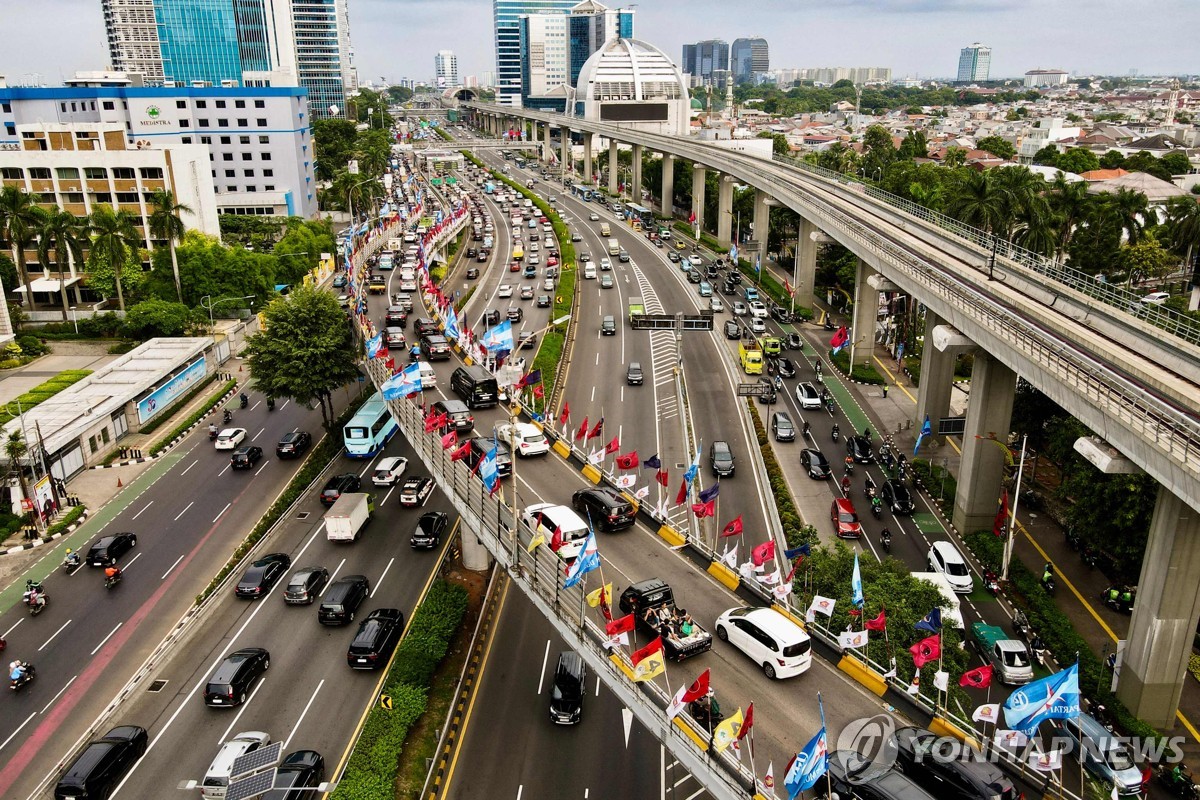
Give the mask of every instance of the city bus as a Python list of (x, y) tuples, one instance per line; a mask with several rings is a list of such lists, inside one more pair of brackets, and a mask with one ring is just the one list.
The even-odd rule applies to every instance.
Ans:
[(652, 230), (655, 224), (655, 220), (654, 213), (649, 209), (643, 206), (632, 204), (627, 204), (626, 209), (630, 219), (639, 221), (644, 229)]
[(359, 410), (344, 428), (344, 445), (346, 455), (351, 458), (371, 458), (378, 454), (398, 429), (397, 423), (391, 414), (381, 392), (376, 392)]

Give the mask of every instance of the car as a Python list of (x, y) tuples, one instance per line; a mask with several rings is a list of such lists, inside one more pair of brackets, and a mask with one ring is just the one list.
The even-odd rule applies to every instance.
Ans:
[(477, 263), (486, 263), (490, 255), (490, 251), (486, 249), (481, 249), (476, 258)]
[(1103, 724), (1090, 714), (1080, 713), (1077, 717), (1055, 721), (1056, 732), (1067, 739), (1076, 758), (1081, 760), (1082, 766), (1098, 778), (1101, 784), (1114, 787), (1111, 796), (1139, 797), (1144, 788), (1141, 771), (1138, 766), (1138, 758), (1131, 749), (1126, 739), (1109, 731)]
[(332, 286), (335, 288), (345, 288), (348, 284), (348, 277), (344, 274), (339, 274), (333, 278)]
[(493, 326), (499, 323), (501, 318), (500, 311), (497, 309), (488, 309), (484, 315), (484, 322), (485, 326)]
[(614, 531), (632, 527), (636, 521), (636, 511), (632, 503), (615, 489), (598, 487), (579, 489), (572, 495), (572, 504), (582, 517), (591, 520), (594, 525), (604, 531)]
[(742, 282), (743, 278), (740, 272), (733, 270), (729, 274), (727, 280), (732, 283), (739, 284)]
[(71, 800), (86, 798), (108, 798), (127, 771), (140, 759), (147, 749), (148, 732), (140, 726), (117, 726), (102, 737), (90, 742), (64, 771), (55, 786), (54, 794), (55, 800)]
[(215, 442), (215, 450), (234, 450), (244, 441), (247, 433), (246, 429), (240, 428), (228, 428), (220, 431)]
[(724, 333), (726, 338), (730, 340), (737, 340), (741, 338), (741, 327), (736, 320), (731, 319), (724, 322)]
[(668, 260), (672, 262), (672, 263), (676, 263), (680, 261), (680, 256), (676, 252), (672, 250), (667, 253)]
[(234, 451), (231, 457), (231, 468), (235, 470), (252, 468), (262, 458), (263, 452), (261, 447), (251, 445), (243, 446)]
[(414, 549), (431, 549), (437, 547), (441, 542), (441, 538), (449, 524), (449, 516), (444, 512), (432, 511), (422, 514), (419, 518), (415, 530), (410, 539), (410, 546)]
[(710, 446), (709, 459), (712, 472), (716, 477), (732, 478), (735, 473), (735, 460), (729, 442), (722, 440), (715, 440)]
[(501, 284), (498, 289), (497, 293), (497, 297), (502, 298), (511, 298), (514, 290), (512, 285), (508, 284)]
[(537, 274), (537, 267), (531, 261), (524, 266), (522, 272), (524, 278), (535, 278)]
[(832, 468), (827, 458), (818, 449), (806, 448), (801, 453), (801, 464), (805, 469), (810, 478), (817, 480), (829, 479), (832, 475)]
[(520, 422), (498, 424), (493, 431), (497, 439), (505, 443), (521, 457), (528, 457), (547, 454), (550, 449), (550, 444), (543, 432), (533, 424)]
[(600, 218), (599, 214), (595, 212), (591, 212), (589, 215), (589, 221), (598, 221)]
[(744, 288), (744, 296), (747, 302), (753, 303), (759, 301), (759, 294), (757, 288), (752, 286), (748, 286)]
[(757, 396), (760, 402), (767, 405), (777, 402), (777, 391), (772, 379), (766, 376), (762, 376), (757, 383), (758, 392)]
[(522, 331), (518, 334), (515, 346), (518, 349), (532, 349), (536, 347), (537, 339), (537, 334), (533, 331)]
[(320, 753), (314, 750), (299, 750), (288, 754), (276, 768), (273, 788), (261, 796), (263, 800), (306, 800), (318, 794), (312, 790), (321, 785), (325, 776), (325, 762)]
[(535, 303), (537, 308), (549, 308), (552, 304), (552, 300), (550, 296), (551, 295), (543, 294), (537, 296)]
[(248, 599), (256, 599), (269, 593), (270, 591), (291, 566), (291, 558), (285, 553), (271, 553), (256, 560), (248, 567), (235, 587), (235, 596)]
[(575, 243), (582, 242), (582, 235), (577, 232), (572, 232), (571, 237), (571, 241)]
[(550, 718), (553, 723), (566, 725), (577, 724), (581, 719), (583, 699), (586, 693), (587, 668), (583, 660), (576, 652), (564, 651), (559, 654), (554, 672), (554, 677), (551, 687)]
[(1139, 302), (1144, 305), (1164, 305), (1171, 297), (1170, 292), (1160, 291), (1151, 293), (1141, 298)]
[(225, 657), (212, 673), (205, 686), (203, 697), (205, 704), (211, 707), (235, 707), (244, 703), (248, 696), (261, 680), (270, 665), (270, 653), (264, 648), (249, 647), (237, 650)]
[(556, 270), (552, 269), (558, 266), (559, 260), (557, 256), (552, 253), (548, 255), (546, 264), (547, 266), (547, 274), (550, 275), (553, 271), (556, 275)]
[[(836, 749), (827, 756), (827, 777), (822, 780), (828, 781), (830, 792), (843, 800), (935, 800), (932, 796), (905, 775), (894, 769), (868, 769), (871, 765), (866, 757), (854, 751)], [(941, 795), (938, 800), (944, 800), (947, 796)]]
[(643, 385), (644, 377), (641, 362), (629, 362), (626, 373), (626, 380), (628, 385)]
[(599, 262), (600, 270), (603, 271), (612, 271), (612, 265), (610, 259), (607, 257), (602, 257)]
[(360, 622), (359, 627), (347, 651), (347, 663), (352, 669), (373, 670), (385, 667), (399, 641), (404, 628), (404, 615), (399, 609), (391, 608), (374, 609)]
[(942, 574), (956, 593), (965, 594), (971, 592), (974, 587), (973, 578), (966, 561), (950, 541), (941, 540), (933, 542), (927, 555), (927, 560), (929, 571)]
[(444, 434), (452, 428), (461, 434), (474, 429), (474, 418), (470, 408), (462, 400), (443, 400), (433, 403), (433, 411), (439, 415), (444, 414), (448, 418), (446, 424), (442, 426), (439, 432)]
[(792, 361), (788, 357), (781, 356), (776, 359), (775, 365), (777, 374), (781, 377), (786, 378), (792, 378), (796, 376), (796, 370)]
[(834, 523), (836, 535), (840, 538), (857, 539), (861, 537), (863, 531), (860, 521), (852, 502), (849, 498), (839, 497), (833, 500), (830, 513), (832, 522)]
[(331, 583), (322, 596), (318, 609), (318, 620), (321, 624), (332, 625), (346, 624), (354, 620), (357, 609), (367, 598), (370, 592), (370, 582), (364, 575), (347, 575)]
[(698, 270), (694, 269), (687, 270), (687, 279), (689, 283), (696, 284), (702, 283), (702, 275)]
[(790, 442), (795, 440), (796, 434), (796, 430), (787, 411), (777, 411), (772, 414), (770, 422), (771, 429), (774, 434), (776, 441), (785, 442)]
[[(939, 741), (938, 736), (929, 730), (913, 726), (896, 729), (891, 736), (895, 746), (895, 768), (935, 797), (951, 800), (973, 800), (977, 798), (995, 798), (999, 800), (1017, 800), (1019, 792), (1008, 777), (994, 764), (985, 759), (973, 747), (963, 746), (954, 758), (932, 758), (932, 750)], [(1139, 787), (1141, 781), (1137, 771)]]
[(327, 507), (332, 506), (340, 497), (343, 493), (354, 492), (358, 491), (361, 485), (360, 477), (352, 472), (331, 477), (327, 482), (321, 493), (320, 502)]
[(347, 294), (341, 294), (337, 296), (336, 300), (339, 306), (343, 309), (348, 310), (351, 304), (351, 297)]
[(467, 258), (474, 258), (477, 256), (478, 252), (477, 248), (473, 247), (469, 247), (466, 249), (465, 256)]
[(590, 253), (586, 251), (583, 251), (578, 254), (578, 259), (580, 263), (587, 263), (591, 262), (591, 257)]
[(821, 406), (821, 398), (820, 394), (813, 383), (805, 381), (796, 385), (795, 396), (797, 402), (802, 409), (819, 409)]
[(742, 301), (738, 300), (733, 302), (731, 306), (732, 313), (738, 316), (743, 316), (747, 314), (749, 308)]
[(320, 594), (329, 581), (329, 571), (321, 566), (308, 566), (295, 571), (290, 577), (283, 594), (285, 605), (310, 605)]
[(717, 617), (714, 628), (717, 638), (734, 646), (760, 666), (768, 679), (783, 679), (801, 674), (811, 668), (812, 658), (810, 637), (797, 623), (773, 608), (737, 607), (726, 611)]
[(550, 277), (546, 277), (543, 281), (542, 286), (542, 290), (547, 292), (551, 292), (555, 290), (554, 278)]
[(583, 270), (583, 278), (587, 280), (597, 279), (597, 272), (595, 266), (589, 263)]
[(520, 299), (525, 300), (532, 300), (534, 297), (534, 288), (531, 286), (523, 286), (520, 291)]
[(476, 267), (469, 267), (466, 271), (465, 275), (466, 279), (472, 280), (478, 278), (480, 274), (480, 270)]
[(725, 311), (724, 303), (720, 297), (716, 295), (712, 295), (709, 300), (709, 310), (713, 313), (721, 313)]
[[(535, 275), (536, 273), (536, 267), (540, 265), (540, 258), (537, 254), (532, 254), (527, 257), (527, 265), (532, 265), (535, 269)], [(537, 249), (536, 242), (532, 242), (530, 248), (531, 253), (534, 253)]]
[(523, 309), (516, 306), (507, 308), (506, 317), (510, 322), (522, 322), (524, 317)]
[(224, 800), (231, 778), (234, 762), (243, 756), (267, 746), (272, 741), (268, 733), (256, 731), (240, 732), (231, 740), (222, 745), (205, 774), (201, 784), (201, 793), (203, 800)]
[(615, 335), (617, 331), (615, 317), (611, 315), (607, 315), (602, 318), (602, 321), (600, 331), (602, 335)]
[(137, 545), (137, 536), (129, 531), (104, 536), (91, 545), (88, 551), (86, 560), (89, 565), (105, 567), (115, 564), (120, 557)]
[(432, 492), (435, 485), (431, 477), (425, 476), (412, 476), (405, 479), (401, 486), (399, 496), (399, 504), (404, 507), (415, 507), (423, 505)]
[(601, 276), (600, 281), (600, 288), (605, 289), (610, 289), (614, 287), (615, 283), (612, 275), (606, 273)]
[(620, 249), (618, 253), (618, 260), (622, 263), (630, 263), (631, 258), (628, 252), (624, 249)]
[(707, 281), (701, 281), (698, 285), (698, 293), (700, 297), (713, 297), (713, 289), (711, 284)]
[(801, 336), (797, 333), (793, 332), (787, 334), (785, 340), (786, 349), (800, 351), (803, 349)]
[(915, 509), (915, 503), (908, 487), (900, 481), (895, 479), (888, 479), (882, 486), (880, 493), (882, 503), (890, 509), (893, 514), (911, 515)]
[(765, 320), (760, 317), (753, 317), (750, 322), (750, 330), (756, 334), (765, 334), (767, 330)]
[(377, 463), (372, 475), (372, 483), (377, 486), (392, 486), (397, 482), (407, 469), (408, 459), (404, 457), (387, 457), (382, 459)]
[(855, 463), (872, 463), (874, 460), (874, 455), (871, 448), (871, 442), (866, 436), (847, 436), (846, 443), (846, 447), (847, 455), (854, 460)]
[(736, 296), (737, 294), (736, 284), (726, 281), (722, 284), (721, 291), (727, 296)]
[(767, 310), (764, 304), (758, 300), (751, 300), (748, 304), (750, 315), (756, 319), (761, 319), (765, 320), (768, 316)]
[(312, 435), (306, 431), (297, 430), (285, 434), (278, 442), (276, 448), (276, 454), (279, 459), (286, 459), (297, 458), (309, 449), (312, 443)]

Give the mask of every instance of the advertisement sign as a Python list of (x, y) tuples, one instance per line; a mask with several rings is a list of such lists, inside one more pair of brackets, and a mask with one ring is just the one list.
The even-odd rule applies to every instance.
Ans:
[(192, 386), (198, 383), (205, 377), (207, 370), (205, 358), (201, 356), (195, 361), (189, 365), (137, 404), (137, 411), (139, 422), (143, 424), (170, 405), (177, 398), (182, 395)]

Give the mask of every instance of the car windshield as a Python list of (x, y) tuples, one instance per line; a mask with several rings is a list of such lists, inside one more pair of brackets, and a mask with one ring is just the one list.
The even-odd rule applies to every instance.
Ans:
[(1021, 650), (1007, 650), (1003, 652), (1004, 662), (1006, 666), (1021, 668), (1028, 667), (1030, 662), (1026, 652)]
[(806, 640), (785, 646), (782, 652), (785, 657), (795, 657), (807, 654), (811, 648), (811, 640)]
[(857, 517), (855, 513), (843, 511), (839, 513), (838, 518), (840, 522), (848, 523), (857, 522)]
[(958, 577), (964, 577), (970, 575), (965, 563), (951, 561), (946, 566), (946, 570), (947, 574)]

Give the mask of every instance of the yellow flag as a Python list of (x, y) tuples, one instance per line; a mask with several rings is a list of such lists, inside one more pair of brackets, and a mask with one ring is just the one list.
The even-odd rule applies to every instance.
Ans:
[(659, 675), (665, 673), (665, 662), (663, 653), (660, 649), (651, 653), (646, 656), (634, 666), (634, 674), (633, 681), (638, 682), (650, 680)]
[(723, 752), (729, 745), (735, 741), (743, 723), (743, 711), (739, 708), (735, 713), (718, 724), (713, 732), (713, 744), (717, 752)]
[(545, 538), (543, 534), (537, 532), (533, 537), (527, 548), (527, 552), (532, 553), (536, 548), (545, 543)]
[(609, 583), (587, 594), (586, 599), (587, 603), (590, 607), (595, 608), (599, 606), (602, 600), (606, 603), (611, 602), (612, 594), (612, 584)]

